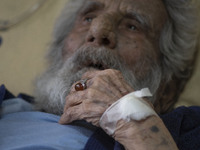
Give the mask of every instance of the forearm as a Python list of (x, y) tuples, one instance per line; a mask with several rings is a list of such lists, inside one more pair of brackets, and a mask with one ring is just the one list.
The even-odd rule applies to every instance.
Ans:
[(113, 136), (114, 138), (124, 146), (126, 150), (159, 150), (178, 150), (177, 146), (169, 132), (160, 118), (156, 116), (151, 116), (141, 121), (134, 121), (126, 122), (122, 121), (122, 120), (118, 122), (117, 128)]

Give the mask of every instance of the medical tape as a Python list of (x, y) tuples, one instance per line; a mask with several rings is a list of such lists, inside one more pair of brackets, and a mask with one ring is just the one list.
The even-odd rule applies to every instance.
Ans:
[(124, 96), (120, 99), (111, 105), (103, 114), (100, 119), (100, 126), (110, 135), (112, 135), (115, 131), (117, 122), (122, 119), (128, 122), (131, 120), (134, 120), (139, 121), (148, 117), (149, 116), (153, 115), (157, 115), (156, 113), (150, 105), (150, 104), (143, 99), (141, 98), (144, 97), (151, 97), (152, 95), (148, 88), (145, 88), (138, 91), (133, 92)]

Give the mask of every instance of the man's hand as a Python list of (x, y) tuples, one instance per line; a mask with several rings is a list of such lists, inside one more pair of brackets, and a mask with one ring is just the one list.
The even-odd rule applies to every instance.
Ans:
[(63, 124), (67, 124), (73, 121), (78, 120), (86, 120), (87, 122), (91, 122), (94, 126), (99, 126), (99, 122), (100, 118), (107, 108), (112, 104), (123, 96), (129, 93), (134, 91), (126, 82), (123, 78), (122, 74), (119, 71), (111, 69), (106, 69), (108, 70), (98, 71), (94, 71), (86, 72), (82, 77), (82, 79), (88, 79), (86, 85), (87, 83), (87, 89), (86, 89), (82, 91), (75, 91), (75, 87), (74, 89), (76, 83), (74, 84), (73, 85), (69, 94), (66, 98), (66, 103), (64, 108), (64, 112), (60, 119), (59, 123)]
[[(73, 84), (72, 88), (69, 94), (66, 98), (66, 102), (63, 114), (59, 122), (62, 124), (67, 124), (73, 121), (78, 120), (86, 120), (87, 122), (91, 122), (94, 126), (99, 126), (99, 121), (102, 115), (108, 107), (123, 96), (129, 93), (134, 91), (125, 81), (122, 75), (119, 71), (111, 69), (100, 71), (94, 71), (86, 72), (82, 77), (82, 79), (87, 79), (87, 89), (80, 91), (76, 91), (74, 87), (77, 83)], [(121, 143), (127, 150), (136, 149), (144, 150), (149, 149), (171, 150), (172, 149), (176, 150), (178, 149), (173, 139), (160, 118), (157, 116), (152, 116), (140, 121), (133, 121), (127, 122), (121, 119), (118, 123), (114, 134), (112, 135), (114, 139)]]
[(122, 120), (118, 121), (116, 129), (114, 134), (112, 135), (115, 140), (119, 142), (124, 146), (126, 150), (153, 150), (178, 150), (177, 146), (169, 132), (165, 126), (162, 120), (157, 116), (149, 116), (149, 117), (143, 120), (139, 121), (132, 120), (129, 122)]

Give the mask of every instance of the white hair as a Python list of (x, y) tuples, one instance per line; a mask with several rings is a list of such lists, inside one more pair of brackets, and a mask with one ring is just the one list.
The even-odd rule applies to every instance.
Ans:
[[(179, 95), (185, 84), (190, 77), (193, 68), (197, 42), (198, 32), (197, 21), (197, 17), (194, 6), (189, 0), (163, 0), (169, 16), (169, 19), (165, 25), (160, 36), (160, 51), (162, 55), (161, 64), (157, 69), (154, 74), (151, 75), (152, 79), (145, 81), (144, 84), (154, 85), (153, 91), (156, 92), (159, 88), (161, 81), (167, 82), (173, 79), (178, 81), (176, 86), (177, 90), (175, 97), (171, 103), (171, 105), (175, 103)], [(36, 90), (36, 100), (40, 101), (43, 109), (50, 112), (60, 114), (62, 113), (64, 102), (63, 97), (66, 96), (66, 86), (62, 84), (66, 84), (70, 85), (74, 81), (70, 81), (70, 83), (64, 83), (60, 76), (64, 76), (61, 72), (64, 70), (62, 68), (65, 63), (62, 58), (64, 42), (64, 40), (67, 36), (71, 30), (73, 26), (78, 12), (84, 1), (85, 0), (69, 0), (61, 15), (58, 19), (55, 26), (52, 45), (51, 46), (47, 58), (49, 62), (49, 67), (46, 72), (37, 83)], [(51, 101), (55, 101), (55, 104), (49, 104), (50, 99), (54, 99)], [(81, 77), (82, 72), (77, 74)], [(53, 78), (56, 74), (57, 78)], [(49, 79), (47, 84), (47, 79)], [(58, 106), (54, 105), (58, 104)]]

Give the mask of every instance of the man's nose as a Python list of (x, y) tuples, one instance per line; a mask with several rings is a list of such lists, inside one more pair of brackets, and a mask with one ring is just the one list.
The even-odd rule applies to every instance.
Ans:
[(96, 45), (100, 46), (104, 46), (110, 48), (110, 49), (114, 49), (116, 45), (116, 37), (114, 29), (114, 24), (111, 19), (108, 18), (110, 17), (100, 16), (102, 17), (98, 16), (100, 17), (94, 19), (91, 24), (89, 32), (87, 37), (86, 40), (87, 43)]

